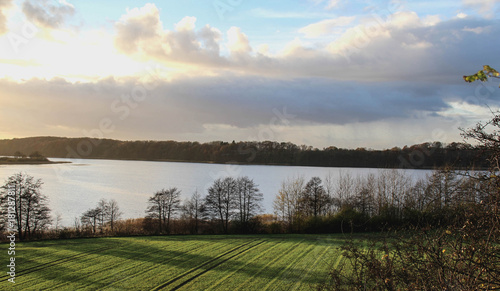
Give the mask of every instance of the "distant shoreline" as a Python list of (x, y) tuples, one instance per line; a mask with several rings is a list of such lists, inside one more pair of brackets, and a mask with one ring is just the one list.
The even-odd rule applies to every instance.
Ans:
[[(64, 158), (119, 160), (194, 163), (249, 165), (294, 166), (313, 167), (352, 168), (435, 169), (446, 167), (452, 169), (486, 169), (489, 164), (486, 158), (485, 152), (468, 144), (452, 143), (445, 145), (439, 142), (430, 142), (409, 146), (399, 147), (383, 150), (372, 150), (364, 148), (350, 149), (344, 149), (331, 146), (327, 148), (319, 149), (303, 145), (297, 145), (286, 142), (264, 141), (229, 142), (217, 141), (205, 143), (193, 142), (159, 141), (124, 141), (108, 139), (84, 138), (38, 137), (31, 137), (8, 140), (0, 140), (0, 154), (12, 158), (21, 156), (11, 153), (37, 153), (37, 156), (28, 156), (36, 160), (43, 157)], [(23, 165), (33, 162), (29, 162), (15, 162)]]
[[(181, 163), (191, 163), (208, 164), (221, 165), (244, 166), (271, 166), (294, 167), (309, 167), (313, 168), (317, 167), (324, 168), (361, 168), (384, 169), (418, 170), (436, 170), (440, 167), (425, 167), (415, 168), (393, 167), (371, 166), (373, 167), (365, 166), (334, 166), (312, 165), (296, 165), (289, 163), (263, 163), (241, 162), (226, 162), (204, 161), (177, 160), (169, 159), (144, 159), (122, 158), (95, 157), (87, 158), (81, 157), (77, 160), (97, 160), (120, 161), (125, 161), (152, 162), (158, 162)], [(471, 170), (470, 168), (462, 167), (450, 167), (450, 169), (461, 171)], [(482, 168), (475, 168), (472, 170), (488, 170), (488, 167)], [(52, 162), (55, 163), (73, 163), (68, 161), (62, 161), (60, 162)], [(61, 158), (59, 157), (50, 157), (53, 158)]]
[(1, 157), (0, 160), (0, 165), (34, 165), (51, 164), (55, 164), (72, 163), (68, 161), (51, 161), (47, 159), (41, 160), (35, 160), (27, 158), (19, 158)]

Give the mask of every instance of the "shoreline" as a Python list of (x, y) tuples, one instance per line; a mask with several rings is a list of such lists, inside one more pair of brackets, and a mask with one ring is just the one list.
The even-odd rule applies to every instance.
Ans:
[[(125, 158), (92, 157), (88, 158), (81, 157), (80, 160), (99, 160), (122, 161), (132, 161), (155, 162), (185, 163), (215, 164), (222, 165), (232, 165), (239, 166), (237, 165), (248, 166), (271, 166), (294, 167), (309, 167), (316, 168), (314, 167), (327, 168), (362, 168), (385, 169), (417, 170), (439, 170), (439, 167), (404, 167), (374, 166), (366, 166), (368, 165), (357, 166), (353, 165), (339, 166), (307, 165), (307, 164), (279, 163), (263, 163), (241, 162), (234, 162), (200, 161), (185, 160), (163, 159), (147, 159)], [(461, 167), (449, 167), (453, 170), (460, 171), (474, 170), (481, 171), (489, 169), (487, 168), (477, 168), (473, 169)], [(52, 162), (55, 163), (73, 163), (69, 161), (62, 161), (60, 162)], [(49, 157), (57, 159), (61, 157)]]
[(35, 165), (56, 164), (60, 164), (73, 163), (69, 161), (60, 161), (40, 160), (23, 159), (9, 158), (0, 158), (0, 165)]

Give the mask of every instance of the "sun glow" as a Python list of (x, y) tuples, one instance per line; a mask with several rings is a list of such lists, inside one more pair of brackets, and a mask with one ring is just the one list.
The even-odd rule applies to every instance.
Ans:
[[(57, 31), (50, 35), (44, 34), (17, 44), (15, 48), (8, 35), (2, 36), (0, 41), (11, 46), (10, 55), (4, 59), (0, 59), (0, 77), (20, 81), (34, 78), (45, 79), (50, 79), (58, 77), (64, 78), (69, 80), (90, 81), (108, 76), (131, 76), (139, 74), (144, 68), (144, 63), (140, 63), (115, 52), (112, 36), (102, 31), (91, 31), (79, 34), (69, 31)], [(10, 50), (6, 50), (8, 55)]]

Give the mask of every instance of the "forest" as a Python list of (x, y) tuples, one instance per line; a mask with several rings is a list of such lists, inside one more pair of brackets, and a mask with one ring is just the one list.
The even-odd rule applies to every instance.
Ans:
[(31, 137), (0, 140), (0, 155), (11, 156), (16, 152), (22, 152), (27, 153), (38, 152), (47, 157), (82, 159), (105, 159), (195, 162), (303, 166), (342, 167), (430, 169), (447, 166), (458, 169), (470, 168), (481, 169), (487, 168), (488, 164), (487, 160), (488, 150), (480, 147), (476, 147), (463, 143), (452, 143), (445, 145), (440, 142), (431, 142), (382, 150), (373, 150), (364, 148), (350, 149), (338, 148), (334, 146), (319, 149), (304, 145), (298, 145), (288, 142), (263, 141), (259, 142), (251, 141), (230, 142), (218, 141), (205, 143), (193, 142), (159, 141), (123, 141), (108, 139), (51, 137)]

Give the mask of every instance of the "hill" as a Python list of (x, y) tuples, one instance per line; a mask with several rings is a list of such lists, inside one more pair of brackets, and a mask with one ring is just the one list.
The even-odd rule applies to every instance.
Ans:
[(429, 169), (446, 166), (457, 168), (484, 168), (487, 164), (482, 151), (462, 143), (453, 143), (446, 146), (439, 142), (426, 143), (384, 150), (371, 150), (363, 148), (353, 149), (343, 149), (332, 146), (320, 150), (311, 146), (297, 145), (287, 142), (262, 141), (234, 142), (215, 141), (207, 143), (166, 141), (124, 141), (108, 139), (52, 137), (31, 137), (0, 140), (0, 155), (12, 155), (15, 151), (28, 152), (39, 152), (43, 155), (49, 157), (84, 159), (88, 158), (97, 159), (140, 160), (192, 162), (227, 163), (248, 164), (306, 166), (345, 167)]

